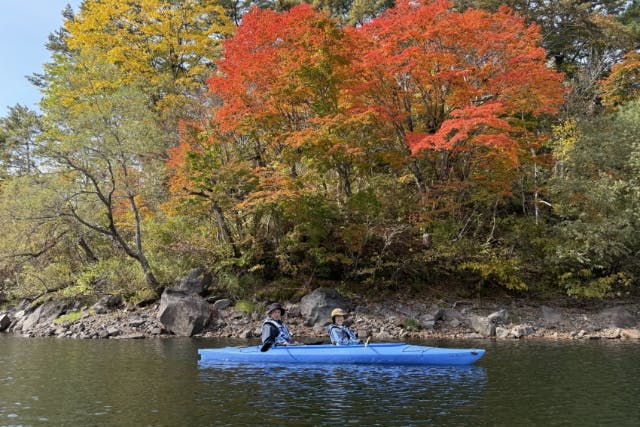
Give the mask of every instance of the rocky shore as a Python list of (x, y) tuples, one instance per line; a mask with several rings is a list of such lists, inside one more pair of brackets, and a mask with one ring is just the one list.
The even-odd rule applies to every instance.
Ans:
[[(620, 303), (595, 308), (572, 308), (534, 304), (514, 303), (480, 303), (473, 301), (456, 301), (451, 303), (413, 302), (360, 303), (354, 307), (347, 321), (360, 337), (371, 336), (372, 341), (428, 340), (439, 339), (457, 340), (480, 339), (552, 339), (556, 340), (593, 339), (640, 339), (640, 304), (630, 303)], [(250, 316), (238, 312), (231, 306), (218, 312), (217, 316), (202, 335), (208, 337), (227, 337), (252, 338), (259, 337), (262, 315), (257, 313)], [(284, 304), (288, 311), (286, 322), (293, 336), (313, 341), (327, 338), (326, 326), (328, 322), (328, 316), (314, 321), (313, 312), (323, 312), (321, 304), (310, 314), (303, 304)]]
[[(431, 340), (436, 339), (495, 339), (499, 340), (530, 339), (578, 340), (585, 339), (640, 339), (640, 304), (636, 302), (617, 302), (588, 307), (560, 306), (510, 300), (492, 302), (472, 300), (442, 301), (356, 301), (343, 297), (335, 289), (319, 288), (295, 303), (284, 303), (287, 310), (285, 321), (296, 340), (304, 342), (317, 342), (327, 339), (326, 327), (331, 309), (339, 306), (351, 311), (347, 321), (360, 337), (370, 337), (371, 341)], [(51, 301), (35, 307), (25, 302), (0, 312), (0, 331), (27, 337), (51, 336), (76, 339), (130, 339), (167, 338), (178, 336), (236, 338), (254, 342), (259, 338), (263, 314), (260, 309), (250, 313), (227, 298), (207, 300), (194, 293), (175, 289), (164, 293), (159, 304), (145, 307), (126, 307), (118, 298), (106, 297), (89, 307), (57, 301)]]

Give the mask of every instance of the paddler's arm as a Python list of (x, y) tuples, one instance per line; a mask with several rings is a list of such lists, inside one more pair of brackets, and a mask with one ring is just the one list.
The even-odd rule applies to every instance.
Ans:
[(275, 344), (275, 340), (279, 333), (278, 329), (275, 326), (268, 323), (265, 323), (262, 327), (262, 340), (263, 346), (262, 344), (261, 351), (263, 352), (267, 351)]

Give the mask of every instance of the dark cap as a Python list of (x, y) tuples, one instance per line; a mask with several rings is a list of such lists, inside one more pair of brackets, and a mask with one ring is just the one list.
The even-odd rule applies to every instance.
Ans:
[(280, 310), (281, 315), (284, 315), (285, 313), (285, 309), (278, 303), (273, 303), (268, 306), (267, 307), (266, 313), (269, 314), (273, 311), (276, 310)]

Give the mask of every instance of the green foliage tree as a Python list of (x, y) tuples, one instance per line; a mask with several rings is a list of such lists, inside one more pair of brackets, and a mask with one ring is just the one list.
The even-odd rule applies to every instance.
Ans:
[[(159, 291), (161, 286), (154, 274), (145, 250), (143, 223), (145, 217), (153, 212), (161, 186), (159, 161), (167, 144), (167, 134), (161, 132), (157, 118), (149, 108), (152, 95), (139, 85), (123, 85), (119, 71), (114, 65), (102, 63), (95, 58), (90, 68), (80, 75), (76, 72), (58, 76), (59, 80), (51, 86), (44, 103), (47, 107), (42, 155), (49, 159), (49, 168), (65, 177), (68, 184), (60, 189), (64, 204), (58, 214), (71, 218), (92, 231), (109, 237), (129, 256), (139, 263), (149, 284), (154, 291)], [(73, 108), (64, 102), (52, 102), (60, 93), (64, 95), (75, 94)], [(96, 89), (96, 82), (108, 82)], [(58, 93), (59, 83), (65, 88)], [(81, 57), (82, 62), (87, 63), (88, 59)]]
[[(9, 295), (20, 297), (37, 295), (63, 286), (61, 282), (68, 278), (68, 274), (60, 275), (60, 281), (54, 281), (39, 273), (54, 264), (53, 253), (68, 235), (68, 230), (50, 210), (56, 203), (55, 192), (47, 182), (32, 175), (15, 176), (4, 182), (0, 191), (0, 226), (4, 230), (2, 242), (0, 246), (0, 274)], [(64, 263), (71, 264), (71, 259), (64, 259)]]
[(12, 175), (22, 176), (37, 172), (38, 168), (38, 162), (35, 152), (37, 144), (36, 139), (41, 131), (40, 117), (34, 112), (23, 106), (18, 104), (9, 108), (8, 115), (0, 119), (0, 180)]
[(51, 288), (55, 289), (61, 286), (59, 282), (47, 280), (40, 274), (46, 267), (52, 264), (52, 259), (49, 255), (68, 237), (68, 229), (48, 210), (54, 203), (55, 197), (46, 175), (39, 171), (44, 162), (39, 153), (38, 137), (41, 132), (41, 122), (38, 114), (19, 105), (10, 108), (7, 116), (0, 119), (0, 227), (3, 231), (3, 237), (0, 243), (0, 277), (4, 277), (0, 288), (7, 288), (6, 294), (19, 296), (46, 293)]
[(393, 7), (395, 0), (353, 0), (348, 12), (348, 22), (353, 25), (361, 25), (380, 15), (386, 9)]
[(560, 280), (570, 295), (602, 298), (624, 291), (631, 285), (636, 285), (640, 267), (636, 254), (640, 251), (640, 215), (637, 208), (640, 198), (640, 168), (640, 104), (637, 100), (622, 107), (620, 111), (586, 122), (581, 122), (571, 134), (574, 142), (563, 147), (563, 167), (554, 180), (553, 190), (554, 212), (560, 219), (554, 228), (559, 238), (557, 247), (549, 256), (549, 262), (556, 267)]

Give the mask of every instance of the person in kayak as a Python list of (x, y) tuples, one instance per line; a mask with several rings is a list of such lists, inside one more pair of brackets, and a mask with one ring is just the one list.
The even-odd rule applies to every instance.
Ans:
[(261, 351), (264, 352), (273, 346), (288, 345), (296, 345), (299, 343), (292, 341), (292, 340), (289, 330), (283, 322), (282, 317), (285, 313), (284, 308), (278, 303), (272, 303), (267, 308), (267, 315), (262, 324), (262, 344)]
[(341, 345), (362, 344), (361, 340), (357, 338), (356, 334), (343, 324), (347, 313), (340, 308), (336, 308), (331, 312), (332, 324), (328, 326), (328, 331), (332, 344), (337, 345)]

